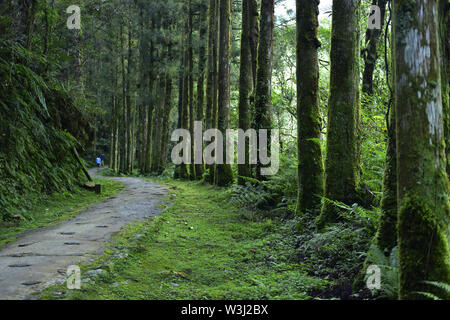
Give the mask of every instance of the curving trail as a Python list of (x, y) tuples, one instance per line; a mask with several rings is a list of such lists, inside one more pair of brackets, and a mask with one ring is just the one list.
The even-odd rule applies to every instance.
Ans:
[[(168, 188), (158, 184), (135, 178), (111, 178), (122, 183), (127, 187), (121, 193), (114, 196), (105, 201), (91, 205), (86, 211), (79, 213), (76, 217), (66, 220), (55, 226), (41, 228), (22, 233), (16, 242), (10, 243), (0, 250), (0, 300), (13, 299), (30, 299), (29, 294), (40, 290), (65, 278), (68, 266), (78, 264), (89, 263), (104, 252), (105, 246), (112, 234), (120, 231), (122, 227), (129, 223), (149, 217), (158, 216), (161, 212), (157, 204), (164, 203), (163, 199), (168, 193)], [(97, 169), (93, 169), (89, 172), (95, 176)]]

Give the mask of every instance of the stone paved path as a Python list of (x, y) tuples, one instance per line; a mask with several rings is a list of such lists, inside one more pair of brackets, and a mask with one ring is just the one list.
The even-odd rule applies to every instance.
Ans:
[[(63, 221), (59, 225), (32, 230), (22, 233), (16, 242), (10, 243), (0, 250), (0, 300), (13, 299), (30, 299), (29, 294), (40, 290), (65, 278), (68, 266), (90, 262), (105, 251), (105, 245), (109, 240), (112, 234), (118, 232), (125, 225), (149, 217), (156, 216), (162, 212), (158, 207), (168, 193), (168, 188), (158, 184), (135, 178), (122, 178), (110, 178), (123, 184), (127, 187), (121, 193), (105, 201), (91, 205), (86, 211), (79, 213), (76, 217)], [(90, 172), (95, 176), (96, 168)]]

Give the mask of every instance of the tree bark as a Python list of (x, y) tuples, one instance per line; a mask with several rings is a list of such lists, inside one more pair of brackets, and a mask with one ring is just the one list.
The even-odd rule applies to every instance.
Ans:
[[(241, 42), (240, 65), (239, 97), (239, 103), (238, 107), (239, 115), (239, 128), (246, 131), (250, 128), (250, 95), (252, 94), (253, 86), (253, 81), (252, 58), (250, 42), (250, 2), (252, 0), (242, 0), (242, 21)], [(245, 184), (245, 177), (251, 177), (249, 153), (249, 146), (244, 136), (245, 150), (245, 164), (238, 164), (238, 184), (243, 185)], [(242, 145), (240, 141), (238, 145)]]
[(372, 0), (372, 4), (379, 6), (380, 10), (381, 18), (381, 29), (366, 29), (366, 36), (365, 45), (366, 47), (363, 51), (364, 66), (362, 87), (362, 91), (367, 94), (372, 95), (373, 93), (373, 76), (377, 61), (378, 57), (377, 48), (380, 36), (383, 34), (383, 29), (385, 17), (386, 7), (387, 0)]
[[(205, 41), (207, 34), (207, 5), (205, 0), (203, 0), (200, 4), (199, 34), (200, 38), (198, 68), (197, 95), (197, 101), (196, 120), (203, 122), (204, 114), (204, 102), (205, 90), (204, 86), (205, 72), (206, 44)], [(204, 171), (203, 158), (202, 159), (202, 164), (196, 164), (195, 167), (196, 178), (200, 180), (203, 176)]]
[(321, 126), (319, 99), (319, 80), (318, 49), (320, 45), (318, 38), (318, 25), (319, 1), (313, 0), (297, 0), (297, 117), (298, 139), (298, 165), (299, 187), (297, 213), (315, 212), (320, 208), (321, 200), (324, 189), (322, 154), (320, 142)]
[(230, 98), (230, 66), (231, 62), (230, 58), (231, 14), (231, 0), (219, 0), (220, 6), (220, 11), (219, 50), (218, 90), (218, 129), (224, 137), (222, 146), (223, 148), (223, 164), (216, 164), (217, 184), (219, 186), (227, 186), (233, 182), (233, 175), (231, 165), (226, 163), (227, 153), (226, 142), (228, 138), (226, 132), (229, 126)]
[(450, 284), (449, 226), (450, 210), (448, 200), (449, 188), (447, 175), (445, 169), (445, 153), (441, 83), (440, 74), (438, 7), (439, 0), (419, 0), (414, 2), (408, 1), (393, 1), (393, 21), (395, 57), (395, 74), (396, 84), (395, 95), (397, 138), (398, 219), (398, 233), (400, 272), (399, 295), (400, 299), (423, 299), (417, 292), (431, 292), (446, 299), (450, 298), (448, 291), (444, 292), (423, 283), (423, 281), (435, 281)]
[[(216, 79), (217, 67), (217, 8), (217, 0), (210, 0), (209, 3), (208, 35), (208, 56), (207, 60), (208, 68), (206, 95), (206, 129), (216, 128), (215, 116), (217, 108), (217, 101), (216, 97), (217, 93)], [(214, 184), (214, 177), (215, 165), (208, 165), (209, 174), (208, 179), (211, 184)]]
[[(257, 132), (262, 129), (270, 130), (271, 126), (271, 115), (272, 111), (271, 98), (271, 83), (272, 73), (273, 51), (274, 10), (274, 0), (261, 0), (260, 29), (258, 53), (256, 83), (255, 106), (255, 115), (254, 122)], [(261, 171), (262, 165), (258, 156), (256, 177), (262, 179)], [(258, 155), (261, 148), (261, 142), (258, 135)], [(270, 134), (268, 134), (268, 143), (267, 150), (270, 151)]]
[[(342, 202), (351, 206), (357, 199), (357, 191), (359, 184), (358, 145), (358, 122), (359, 108), (358, 103), (359, 99), (357, 66), (359, 62), (358, 25), (357, 13), (359, 8), (359, 0), (334, 0), (332, 11), (332, 31), (330, 61), (331, 66), (330, 75), (330, 92), (328, 108), (327, 149), (325, 167), (325, 197), (330, 200)], [(323, 228), (326, 224), (340, 221), (339, 209), (329, 202), (325, 202), (318, 220), (318, 229)]]

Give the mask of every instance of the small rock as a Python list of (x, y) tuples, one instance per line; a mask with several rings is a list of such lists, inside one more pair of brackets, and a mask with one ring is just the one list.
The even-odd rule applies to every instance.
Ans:
[(106, 272), (102, 269), (94, 269), (96, 270), (91, 270), (85, 273), (90, 276), (95, 276), (100, 275), (105, 273)]

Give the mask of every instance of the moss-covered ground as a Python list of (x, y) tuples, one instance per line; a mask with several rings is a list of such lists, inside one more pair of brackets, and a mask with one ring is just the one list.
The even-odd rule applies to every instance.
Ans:
[[(310, 299), (310, 293), (325, 288), (328, 281), (306, 275), (305, 268), (298, 261), (293, 230), (277, 219), (266, 215), (253, 213), (233, 206), (224, 196), (222, 189), (196, 182), (184, 182), (170, 180), (162, 182), (170, 186), (171, 191), (169, 197), (171, 204), (166, 207), (160, 216), (127, 227), (111, 241), (106, 252), (91, 265), (81, 266), (83, 283), (80, 290), (68, 290), (65, 285), (48, 287), (40, 296), (41, 299), (247, 299)], [(96, 276), (90, 276), (88, 272), (95, 269), (101, 269)]]
[(94, 203), (105, 200), (123, 190), (124, 186), (120, 182), (104, 179), (94, 179), (95, 182), (102, 185), (102, 193), (100, 194), (76, 187), (72, 193), (67, 192), (61, 193), (55, 193), (51, 195), (45, 195), (33, 205), (31, 209), (23, 209), (21, 214), (16, 220), (7, 222), (0, 220), (0, 248), (5, 244), (16, 240), (18, 235), (24, 231), (51, 225), (55, 224), (74, 216), (81, 211), (85, 210), (88, 206)]

